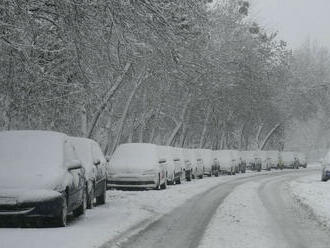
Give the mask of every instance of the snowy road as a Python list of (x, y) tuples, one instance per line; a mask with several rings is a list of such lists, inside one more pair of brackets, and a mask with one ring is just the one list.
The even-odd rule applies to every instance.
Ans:
[(320, 248), (330, 247), (330, 237), (314, 219), (297, 203), (290, 197), (287, 189), (289, 182), (298, 178), (318, 172), (309, 170), (302, 170), (298, 171), (287, 171), (278, 173), (247, 178), (238, 178), (226, 183), (220, 183), (209, 190), (192, 198), (182, 205), (153, 223), (143, 230), (124, 240), (106, 244), (103, 248), (117, 247), (134, 248), (147, 247), (198, 247), (202, 248), (211, 247), (233, 248), (244, 247), (265, 248), (270, 247), (293, 248), (315, 247)]

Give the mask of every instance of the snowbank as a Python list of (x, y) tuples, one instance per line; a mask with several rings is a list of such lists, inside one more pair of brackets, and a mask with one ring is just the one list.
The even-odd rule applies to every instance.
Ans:
[(323, 225), (330, 228), (330, 181), (326, 182), (321, 182), (321, 171), (320, 173), (309, 176), (304, 177), (290, 183), (290, 187), (291, 193), (296, 200), (311, 212), (317, 219)]

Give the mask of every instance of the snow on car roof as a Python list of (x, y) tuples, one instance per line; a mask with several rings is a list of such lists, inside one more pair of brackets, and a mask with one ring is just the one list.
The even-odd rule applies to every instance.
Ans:
[(19, 186), (28, 188), (29, 187), (39, 187), (52, 181), (64, 171), (63, 162), (63, 147), (64, 141), (67, 136), (65, 134), (48, 131), (5, 131), (0, 133), (0, 187), (15, 187)]
[(225, 161), (229, 160), (231, 161), (233, 159), (232, 152), (231, 150), (218, 150), (217, 153), (217, 158), (221, 161)]
[(142, 143), (130, 143), (128, 144), (123, 144), (119, 145), (112, 156), (110, 161), (110, 165), (112, 170), (119, 170), (119, 171), (127, 169), (152, 169), (158, 164), (159, 160), (157, 153), (156, 145), (152, 144)]
[(52, 164), (62, 164), (63, 160), (63, 142), (66, 136), (65, 134), (49, 131), (5, 131), (0, 133), (0, 166), (5, 166), (5, 164), (13, 166), (31, 166), (35, 167), (39, 166), (43, 167)]

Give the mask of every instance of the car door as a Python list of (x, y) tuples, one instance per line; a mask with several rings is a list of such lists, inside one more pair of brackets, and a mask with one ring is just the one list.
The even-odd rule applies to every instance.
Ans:
[(98, 162), (94, 165), (96, 168), (96, 187), (102, 187), (105, 179), (106, 177), (106, 160), (101, 150), (101, 149), (97, 143), (93, 143), (92, 146), (92, 151), (93, 161), (96, 162)]
[[(81, 204), (81, 203), (83, 196), (83, 191), (85, 187), (84, 170), (83, 168), (79, 168), (81, 169), (76, 169), (68, 171), (70, 180), (68, 183), (69, 192), (68, 199), (68, 207), (69, 211), (74, 209)], [(74, 161), (79, 161), (78, 157), (75, 151), (75, 149), (72, 143), (68, 140), (66, 140), (64, 144), (64, 163), (66, 164), (70, 164)]]

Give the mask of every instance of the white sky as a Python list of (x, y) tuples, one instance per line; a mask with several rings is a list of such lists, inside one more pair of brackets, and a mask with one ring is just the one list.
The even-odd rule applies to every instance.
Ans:
[(298, 47), (309, 38), (313, 41), (317, 41), (320, 45), (330, 47), (330, 0), (250, 0), (251, 5), (250, 16), (256, 17), (257, 22), (263, 26), (269, 31), (279, 31), (279, 38), (287, 41), (290, 47), (294, 48)]

